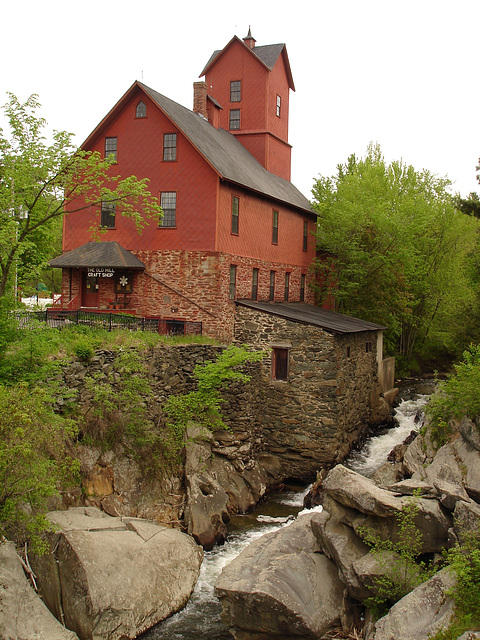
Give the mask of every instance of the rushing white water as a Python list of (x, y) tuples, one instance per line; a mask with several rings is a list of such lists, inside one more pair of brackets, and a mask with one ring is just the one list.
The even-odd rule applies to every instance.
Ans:
[(303, 500), (309, 488), (302, 491), (285, 491), (273, 496), (256, 510), (255, 514), (249, 514), (232, 518), (232, 525), (229, 529), (228, 541), (225, 545), (216, 547), (211, 551), (205, 552), (199, 578), (193, 593), (187, 605), (182, 611), (160, 624), (142, 636), (143, 640), (232, 640), (227, 628), (220, 620), (221, 606), (214, 594), (214, 584), (222, 569), (229, 563), (250, 543), (267, 533), (277, 530), (291, 522), (303, 506)]
[[(234, 517), (229, 527), (228, 543), (205, 553), (199, 578), (191, 598), (183, 610), (155, 627), (141, 637), (145, 640), (232, 640), (227, 628), (220, 620), (221, 606), (214, 594), (214, 584), (222, 569), (229, 563), (247, 546), (256, 539), (289, 524), (299, 513), (303, 513), (303, 500), (310, 487), (300, 490), (286, 491), (270, 496), (268, 500), (257, 508), (255, 513)], [(399, 403), (395, 417), (397, 425), (381, 435), (375, 436), (368, 440), (362, 450), (354, 454), (347, 464), (351, 468), (368, 477), (385, 461), (389, 452), (398, 444), (404, 441), (411, 431), (419, 429), (420, 423), (414, 419), (429, 396), (416, 395)]]
[(367, 477), (371, 477), (378, 467), (380, 467), (386, 460), (388, 455), (396, 445), (400, 444), (409, 436), (412, 431), (416, 431), (421, 427), (423, 416), (422, 409), (426, 402), (429, 396), (417, 394), (411, 398), (401, 401), (396, 410), (395, 419), (395, 426), (384, 433), (369, 438), (361, 450), (353, 453), (347, 463), (347, 466), (353, 470)]

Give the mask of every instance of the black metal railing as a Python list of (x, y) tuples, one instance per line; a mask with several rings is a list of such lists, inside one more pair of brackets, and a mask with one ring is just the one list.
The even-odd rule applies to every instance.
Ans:
[(48, 308), (45, 310), (35, 311), (19, 310), (15, 311), (14, 315), (19, 329), (34, 329), (39, 323), (43, 323), (47, 326), (60, 329), (74, 324), (100, 328), (108, 331), (125, 329), (136, 331), (153, 331), (165, 335), (202, 335), (202, 323), (171, 319), (140, 317), (121, 313), (85, 311), (81, 310), (72, 311)]

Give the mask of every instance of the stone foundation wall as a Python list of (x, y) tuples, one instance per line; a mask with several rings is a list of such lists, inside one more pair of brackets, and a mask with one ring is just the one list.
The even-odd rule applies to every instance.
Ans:
[[(370, 415), (370, 393), (377, 383), (376, 334), (368, 332), (336, 336), (317, 327), (293, 322), (277, 316), (238, 306), (236, 315), (235, 338), (238, 343), (245, 343), (269, 352), (262, 365), (262, 390), (264, 402), (260, 418), (266, 451), (281, 458), (284, 476), (305, 477), (313, 476), (322, 466), (330, 466), (344, 459), (366, 426)], [(272, 376), (272, 350), (275, 346), (289, 349), (289, 370), (287, 380), (274, 380)]]

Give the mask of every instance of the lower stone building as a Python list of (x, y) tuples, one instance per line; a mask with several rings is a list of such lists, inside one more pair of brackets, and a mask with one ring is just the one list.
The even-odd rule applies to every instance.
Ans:
[(239, 300), (237, 304), (235, 319), (235, 341), (268, 352), (263, 364), (262, 413), (259, 417), (262, 427), (264, 451), (281, 459), (284, 477), (308, 477), (324, 466), (330, 466), (346, 457), (368, 423), (379, 395), (393, 386), (393, 367), (385, 377), (383, 354), (383, 327), (375, 324), (302, 303), (274, 303)]

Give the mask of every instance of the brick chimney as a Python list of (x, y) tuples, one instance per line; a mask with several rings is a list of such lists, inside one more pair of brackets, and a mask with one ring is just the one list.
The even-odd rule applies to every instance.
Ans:
[(207, 86), (206, 82), (202, 81), (198, 81), (193, 83), (194, 90), (194, 94), (193, 111), (199, 114), (207, 120)]
[(256, 40), (252, 37), (251, 33), (251, 29), (249, 25), (249, 30), (247, 36), (243, 38), (244, 43), (251, 49), (253, 49), (255, 46)]

